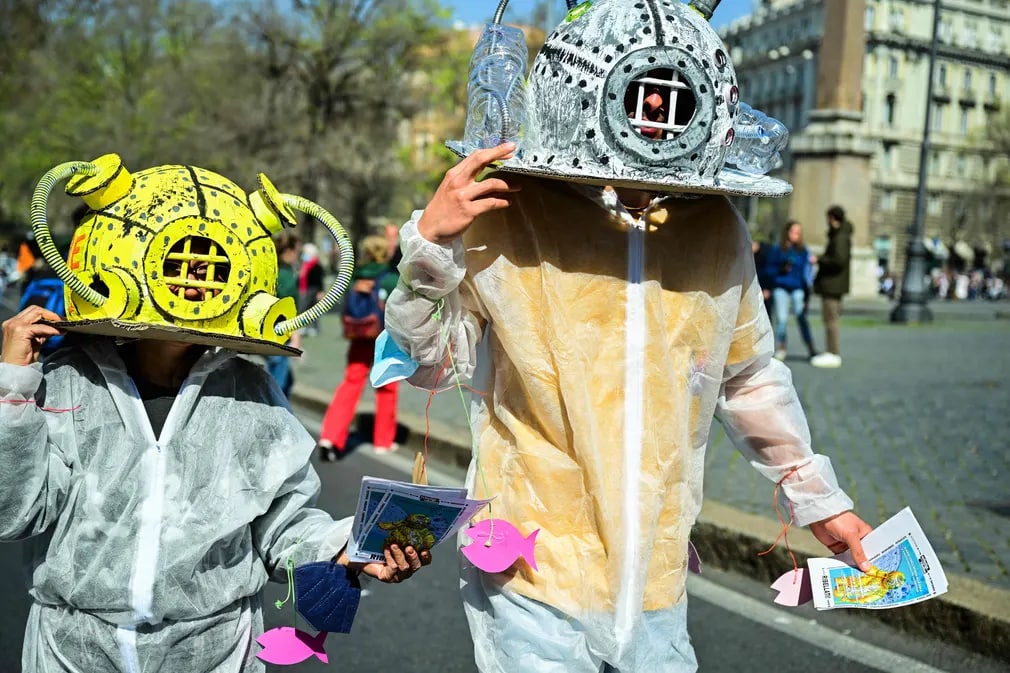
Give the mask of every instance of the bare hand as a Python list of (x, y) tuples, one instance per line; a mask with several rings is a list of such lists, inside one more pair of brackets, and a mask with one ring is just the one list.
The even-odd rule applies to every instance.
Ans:
[(873, 529), (850, 510), (821, 521), (810, 524), (809, 529), (818, 540), (836, 554), (850, 550), (854, 561), (861, 571), (866, 572), (870, 570), (870, 566), (860, 540)]
[(519, 187), (513, 187), (503, 180), (496, 178), (477, 181), (477, 177), (493, 162), (511, 158), (516, 147), (514, 143), (506, 143), (497, 147), (474, 152), (446, 173), (444, 178), (425, 210), (418, 223), (418, 232), (427, 240), (441, 244), (449, 243), (464, 233), (478, 215), (491, 211), (505, 208), (510, 205), (507, 194), (519, 191)]
[(350, 562), (343, 551), (336, 562), (386, 583), (398, 583), (410, 577), (423, 566), (429, 565), (432, 560), (431, 552), (427, 550), (417, 553), (413, 547), (407, 547), (405, 551), (400, 549), (396, 544), (384, 550), (386, 559), (385, 563), (367, 563)]
[(38, 361), (40, 349), (48, 338), (59, 335), (62, 331), (39, 322), (43, 320), (58, 322), (63, 320), (60, 316), (39, 306), (29, 306), (13, 317), (2, 323), (2, 347), (0, 347), (0, 362), (22, 366), (30, 365)]

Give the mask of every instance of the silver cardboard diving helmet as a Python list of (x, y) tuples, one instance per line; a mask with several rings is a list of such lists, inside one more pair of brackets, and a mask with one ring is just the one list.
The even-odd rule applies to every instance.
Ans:
[[(789, 136), (781, 124), (761, 115), (779, 130), (770, 135), (742, 114), (735, 72), (721, 40), (702, 12), (678, 0), (596, 0), (576, 6), (548, 38), (534, 61), (523, 96), (512, 95), (515, 85), (509, 85), (509, 96), (493, 95), (483, 120), (491, 131), (476, 141), (472, 136), (446, 145), (460, 156), (511, 138), (519, 144), (514, 158), (500, 164), (499, 169), (571, 181), (657, 191), (736, 194), (775, 197), (792, 192), (788, 183), (753, 170), (753, 160), (746, 171), (725, 167), (728, 153), (753, 157), (752, 147), (769, 155), (768, 168), (773, 167)], [(648, 91), (661, 93), (667, 108), (662, 120), (649, 119), (644, 109)], [(493, 130), (507, 127), (493, 112), (499, 109), (507, 122), (522, 118), (521, 132), (497, 136)], [(508, 110), (507, 102), (517, 99), (524, 108)], [(487, 29), (509, 30), (497, 24)]]

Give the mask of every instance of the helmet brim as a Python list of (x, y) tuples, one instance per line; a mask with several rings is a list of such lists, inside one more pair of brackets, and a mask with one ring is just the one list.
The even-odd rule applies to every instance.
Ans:
[(299, 356), (302, 352), (295, 348), (274, 342), (244, 337), (215, 334), (180, 327), (140, 323), (130, 323), (111, 319), (55, 322), (40, 321), (61, 330), (75, 333), (131, 339), (146, 339), (189, 343), (223, 348), (242, 353), (266, 356), (276, 355), (289, 356)]
[[(669, 176), (660, 177), (650, 176), (647, 169), (629, 170), (627, 176), (619, 176), (605, 166), (583, 165), (576, 169), (561, 164), (557, 168), (530, 164), (520, 159), (514, 158), (494, 165), (497, 170), (571, 182), (655, 192), (713, 194), (775, 198), (786, 196), (792, 192), (792, 185), (783, 180), (769, 176), (748, 174), (729, 168), (722, 168), (714, 178), (676, 178)], [(461, 159), (469, 156), (458, 141), (450, 141), (444, 145)]]

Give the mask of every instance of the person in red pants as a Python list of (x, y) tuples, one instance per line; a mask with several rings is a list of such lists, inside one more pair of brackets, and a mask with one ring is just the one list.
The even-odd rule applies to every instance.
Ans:
[[(398, 283), (398, 273), (390, 265), (390, 246), (383, 236), (368, 236), (363, 240), (361, 258), (365, 261), (355, 272), (343, 315), (344, 335), (349, 341), (348, 359), (343, 381), (338, 387), (324, 417), (318, 447), (320, 459), (324, 461), (340, 460), (345, 454), (349, 429), (374, 359), (375, 341), (383, 328), (386, 299)], [(373, 444), (375, 453), (393, 452), (399, 447), (395, 444), (397, 392), (398, 384), (394, 382), (376, 389), (375, 419), (373, 433)]]

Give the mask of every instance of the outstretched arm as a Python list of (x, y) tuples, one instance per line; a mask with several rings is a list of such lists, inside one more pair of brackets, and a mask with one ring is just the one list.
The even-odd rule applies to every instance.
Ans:
[(737, 448), (762, 475), (781, 485), (782, 496), (793, 509), (797, 525), (808, 525), (817, 538), (836, 553), (850, 547), (857, 563), (866, 563), (860, 540), (871, 528), (851, 512), (853, 502), (840, 487), (829, 459), (812, 451), (809, 429), (787, 366), (772, 358), (774, 339), (755, 274), (749, 242), (744, 231), (745, 250), (741, 250), (744, 282), (740, 307), (724, 375), (724, 382), (717, 409), (717, 415)]

